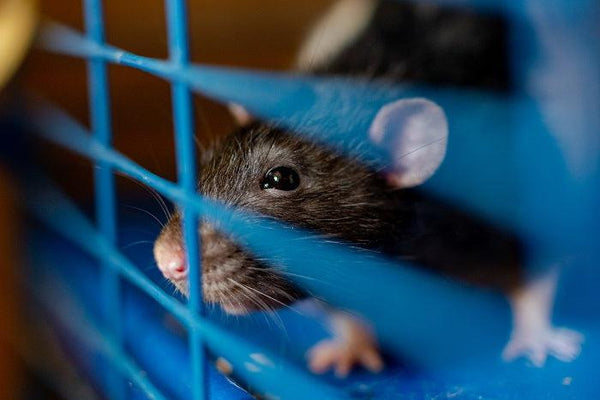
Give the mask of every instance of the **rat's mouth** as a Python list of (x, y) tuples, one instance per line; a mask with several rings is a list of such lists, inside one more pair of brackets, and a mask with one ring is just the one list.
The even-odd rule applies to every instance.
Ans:
[[(303, 292), (280, 275), (277, 270), (255, 259), (232, 242), (214, 231), (202, 232), (202, 258), (201, 262), (203, 299), (206, 303), (218, 305), (226, 312), (233, 315), (240, 315), (255, 311), (271, 311), (284, 307), (305, 296)], [(189, 275), (186, 265), (186, 255), (179, 237), (173, 239), (168, 232), (160, 235), (155, 245), (155, 256), (159, 268), (165, 277), (185, 296), (189, 297)]]
[(273, 273), (269, 273), (267, 277), (263, 276), (242, 280), (238, 277), (236, 279), (229, 277), (218, 283), (208, 284), (205, 287), (205, 300), (212, 303), (216, 303), (227, 313), (233, 315), (243, 315), (255, 311), (272, 311), (286, 306), (306, 296), (302, 291)]

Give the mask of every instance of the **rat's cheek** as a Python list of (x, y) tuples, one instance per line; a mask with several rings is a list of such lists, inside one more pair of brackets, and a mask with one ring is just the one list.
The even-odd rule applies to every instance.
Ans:
[(222, 234), (217, 231), (210, 223), (203, 223), (200, 228), (201, 248), (203, 272), (211, 272), (225, 261), (238, 252), (239, 250), (235, 243), (228, 239)]

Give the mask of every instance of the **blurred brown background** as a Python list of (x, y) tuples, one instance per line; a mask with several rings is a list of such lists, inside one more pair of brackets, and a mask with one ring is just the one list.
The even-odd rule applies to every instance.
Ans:
[[(291, 1), (271, 0), (189, 0), (189, 21), (193, 62), (279, 70), (291, 68), (297, 48), (316, 17), (325, 10), (332, 0)], [(142, 165), (160, 175), (174, 179), (175, 173), (173, 149), (170, 88), (167, 82), (131, 68), (111, 65), (109, 73), (115, 147)], [(168, 54), (163, 0), (106, 0), (105, 5), (107, 41), (111, 44), (144, 56), (165, 58)], [(32, 88), (60, 104), (80, 121), (88, 123), (88, 104), (84, 61), (45, 53), (38, 50), (32, 53), (22, 73), (21, 79), (27, 87)], [(201, 143), (229, 131), (234, 126), (229, 115), (222, 106), (195, 96), (196, 133)], [(46, 161), (47, 168), (55, 169), (62, 184), (68, 187), (78, 182), (74, 195), (90, 195), (91, 185), (81, 185), (90, 174), (89, 164), (71, 156), (65, 156), (62, 149), (58, 155), (54, 150)], [(78, 29), (83, 29), (81, 0), (46, 0), (41, 3), (44, 16)]]
[[(299, 44), (315, 19), (334, 0), (287, 1), (275, 0), (189, 0), (189, 20), (193, 62), (245, 67), (282, 70), (290, 68)], [(168, 82), (129, 68), (111, 65), (109, 69), (112, 121), (116, 148), (143, 166), (160, 175), (171, 179), (175, 178), (170, 89)], [(86, 66), (83, 60), (50, 54), (34, 48), (3, 96), (19, 87), (36, 92), (58, 104), (83, 124), (88, 125), (88, 108)], [(106, 39), (109, 43), (140, 55), (167, 58), (167, 42), (163, 0), (105, 0)], [(13, 210), (17, 208), (18, 190), (0, 164), (0, 262), (2, 277), (0, 291), (0, 328), (17, 342), (25, 335), (19, 328), (19, 305), (15, 274), (21, 262), (18, 258), (18, 240), (19, 222)], [(40, 141), (38, 158), (42, 165), (69, 194), (85, 204), (92, 200), (91, 162)], [(195, 96), (196, 133), (201, 143), (230, 131), (234, 124), (223, 106)], [(0, 342), (0, 398), (13, 398), (25, 370), (17, 352)], [(42, 16), (81, 30), (83, 26), (82, 0), (39, 0)], [(120, 194), (136, 186), (119, 179)]]

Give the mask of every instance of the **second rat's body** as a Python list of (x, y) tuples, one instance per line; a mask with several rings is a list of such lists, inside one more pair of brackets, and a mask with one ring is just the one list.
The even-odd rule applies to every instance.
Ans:
[[(522, 278), (523, 250), (515, 237), (411, 187), (406, 187), (365, 163), (261, 122), (247, 123), (248, 115), (237, 110), (246, 124), (220, 142), (200, 171), (199, 192), (233, 207), (254, 211), (315, 232), (328, 239), (374, 250), (466, 282), (499, 288), (509, 295), (515, 318), (513, 337), (504, 354), (508, 359), (524, 353), (539, 365), (549, 353), (567, 361), (579, 352), (579, 338), (570, 332), (554, 330), (549, 321), (556, 275), (551, 272), (531, 286)], [(332, 73), (386, 78), (392, 81), (413, 80), (505, 90), (509, 85), (505, 59), (496, 53), (503, 48), (503, 27), (497, 18), (479, 18), (469, 13), (443, 10), (436, 7), (358, 0), (345, 0), (338, 3), (321, 22), (301, 52), (299, 67), (311, 73)], [(242, 314), (254, 309), (274, 307), (289, 303), (303, 296), (302, 291), (287, 281), (274, 266), (267, 265), (244, 250), (213, 226), (203, 223), (200, 227), (202, 242), (203, 293), (206, 301), (218, 303), (229, 313)], [(313, 370), (320, 371), (334, 364), (344, 373), (354, 361), (376, 370), (382, 364), (374, 350), (374, 342), (359, 323), (347, 318), (338, 318), (343, 343), (327, 342), (311, 354)], [(155, 246), (155, 256), (160, 269), (182, 292), (187, 293), (187, 270), (179, 217), (177, 213), (164, 229)], [(406, 105), (417, 106), (417, 118), (438, 118), (440, 110), (424, 101), (389, 105), (391, 112), (406, 111)], [(362, 17), (352, 23), (354, 27), (340, 29), (346, 37), (329, 38), (327, 33), (318, 31), (345, 23), (353, 13)], [(430, 164), (424, 166), (433, 173), (441, 161), (433, 151)], [(393, 25), (402, 16), (403, 25)]]

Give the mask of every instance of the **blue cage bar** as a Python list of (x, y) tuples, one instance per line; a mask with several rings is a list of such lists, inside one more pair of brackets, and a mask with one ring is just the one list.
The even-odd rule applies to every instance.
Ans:
[[(111, 120), (108, 87), (107, 69), (105, 60), (98, 58), (89, 58), (88, 63), (88, 70), (91, 131), (101, 144), (108, 146), (112, 146)], [(94, 170), (96, 213), (96, 221), (99, 230), (110, 243), (116, 243), (117, 227), (115, 202), (116, 202), (115, 184), (112, 167), (99, 159)], [(121, 303), (119, 275), (111, 268), (106, 265), (103, 269), (102, 285), (106, 298), (104, 316), (106, 339), (118, 352), (122, 347), (122, 336), (120, 307)], [(87, 37), (101, 45), (104, 43), (104, 27), (102, 1), (98, 0), (84, 1), (84, 13)], [(118, 400), (124, 399), (125, 395), (123, 383), (119, 376), (109, 368), (106, 377), (108, 381), (109, 397)]]
[[(192, 104), (190, 90), (185, 82), (173, 82), (172, 87), (174, 128), (175, 128), (176, 153), (179, 183), (186, 194), (193, 194), (196, 190), (196, 170)], [(202, 300), (202, 287), (199, 260), (199, 248), (200, 244), (197, 226), (198, 215), (192, 207), (184, 206), (182, 210), (184, 239), (188, 255), (189, 279), (189, 306), (192, 313), (201, 315), (203, 311)], [(185, 68), (189, 61), (187, 18), (187, 10), (184, 1), (166, 1), (166, 9), (168, 26), (170, 62), (175, 68), (181, 69)], [(192, 384), (192, 393), (193, 399), (207, 399), (206, 378), (206, 365), (202, 343), (198, 330), (195, 326), (191, 326), (189, 334), (189, 344), (192, 360), (192, 375), (197, 377)]]

